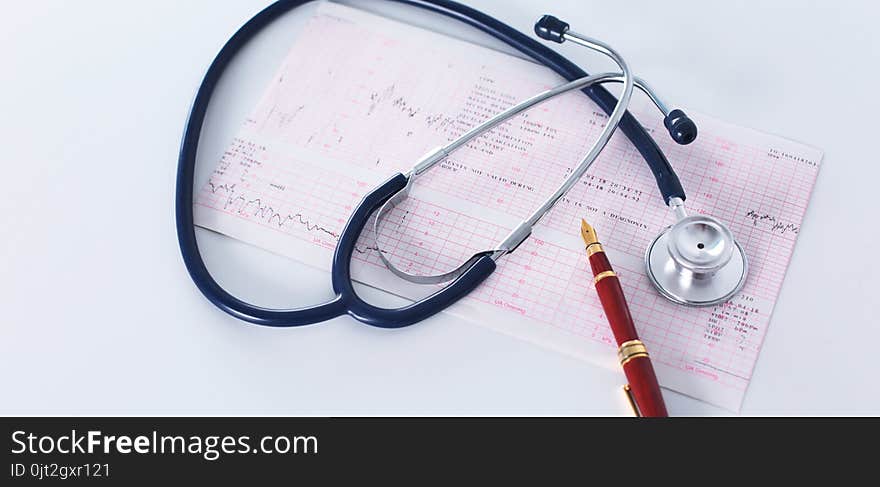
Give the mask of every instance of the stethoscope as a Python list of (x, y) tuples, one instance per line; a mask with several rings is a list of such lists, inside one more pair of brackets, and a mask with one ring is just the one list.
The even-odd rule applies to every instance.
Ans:
[[(427, 153), (406, 173), (396, 174), (365, 195), (341, 231), (332, 262), (331, 283), (336, 296), (327, 302), (305, 308), (286, 310), (267, 309), (243, 301), (225, 291), (211, 276), (201, 256), (196, 238), (193, 214), (195, 164), (199, 138), (210, 98), (222, 73), (240, 48), (267, 24), (306, 1), (280, 0), (267, 7), (241, 27), (221, 50), (209, 68), (196, 95), (184, 133), (179, 159), (176, 202), (177, 230), (181, 252), (190, 275), (202, 293), (216, 306), (239, 319), (266, 326), (298, 326), (320, 322), (346, 314), (364, 323), (383, 328), (397, 328), (411, 325), (434, 315), (469, 294), (495, 270), (498, 259), (512, 252), (530, 235), (533, 227), (573, 187), (602, 151), (619, 126), (650, 166), (665, 201), (678, 220), (650, 243), (645, 258), (648, 277), (662, 295), (680, 304), (706, 306), (725, 302), (742, 288), (747, 274), (747, 258), (728, 228), (717, 219), (702, 215), (688, 216), (684, 208), (685, 194), (676, 175), (659, 147), (627, 110), (635, 87), (644, 92), (664, 115), (664, 125), (677, 144), (690, 144), (697, 136), (697, 126), (680, 109), (670, 110), (644, 81), (633, 76), (623, 58), (605, 43), (570, 31), (568, 24), (548, 15), (535, 24), (535, 32), (540, 38), (561, 43), (567, 40), (606, 55), (618, 65), (621, 72), (589, 75), (554, 51), (492, 17), (449, 0), (392, 0), (443, 14), (473, 26), (501, 40), (571, 81), (518, 103), (473, 128), (451, 142)], [(593, 146), (551, 196), (493, 248), (477, 252), (454, 270), (439, 275), (415, 275), (401, 270), (388, 259), (377, 242), (378, 255), (395, 275), (418, 284), (452, 282), (429, 296), (407, 306), (391, 309), (374, 306), (361, 299), (354, 290), (350, 267), (356, 241), (374, 213), (376, 234), (383, 217), (407, 196), (415, 180), (465, 144), (508, 119), (550, 99), (579, 88), (610, 115)], [(624, 84), (619, 100), (599, 85), (612, 82)]]

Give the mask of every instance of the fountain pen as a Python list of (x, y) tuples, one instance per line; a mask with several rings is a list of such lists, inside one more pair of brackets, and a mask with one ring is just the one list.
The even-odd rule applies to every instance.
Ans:
[(620, 283), (593, 228), (586, 221), (582, 220), (581, 235), (585, 244), (594, 279), (596, 290), (618, 346), (618, 356), (628, 382), (624, 389), (636, 415), (647, 417), (664, 417), (668, 416), (658, 382), (645, 345), (640, 341)]

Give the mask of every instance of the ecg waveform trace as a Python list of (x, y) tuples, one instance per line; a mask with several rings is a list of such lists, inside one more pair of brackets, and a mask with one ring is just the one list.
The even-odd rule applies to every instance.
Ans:
[[(687, 308), (667, 302), (650, 286), (643, 269), (644, 248), (672, 219), (642, 158), (626, 139), (616, 134), (593, 167), (535, 228), (534, 234), (512, 253), (501, 258), (498, 270), (462, 303), (449, 311), (536, 343), (615, 367), (613, 339), (593, 289), (578, 232), (581, 217), (599, 228), (623, 284), (642, 338), (649, 346), (662, 385), (733, 410), (738, 410), (753, 370), (819, 168), (821, 151), (693, 113), (701, 132), (697, 142), (681, 147), (667, 140), (660, 117), (644, 103), (632, 109), (666, 153), (687, 190), (689, 211), (710, 214), (728, 222), (749, 258), (751, 273), (742, 292), (726, 303), (710, 308)], [(336, 4), (324, 3), (293, 46), (286, 60), (197, 197), (196, 224), (325, 268), (348, 216), (365, 193), (396, 171), (406, 171), (419, 157), (514, 103), (563, 81), (530, 62)], [(414, 293), (390, 275), (376, 252), (376, 238), (390, 260), (410, 273), (433, 274), (449, 271), (475, 252), (493, 248), (569, 174), (607, 121), (605, 114), (581, 94), (571, 92), (507, 122), (462, 148), (417, 180), (411, 196), (392, 210), (375, 235), (369, 228), (358, 241), (353, 272), (357, 279), (407, 297)]]

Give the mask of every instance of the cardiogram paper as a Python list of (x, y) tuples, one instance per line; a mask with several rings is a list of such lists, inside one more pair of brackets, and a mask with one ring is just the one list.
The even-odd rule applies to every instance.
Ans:
[[(594, 289), (578, 230), (582, 216), (595, 226), (622, 281), (639, 331), (651, 354), (662, 386), (732, 410), (740, 409), (787, 268), (822, 157), (820, 150), (688, 111), (701, 129), (696, 143), (678, 147), (666, 135), (660, 114), (645, 103), (632, 109), (668, 155), (688, 194), (688, 210), (713, 215), (728, 223), (748, 256), (751, 272), (742, 293), (723, 305), (698, 309), (672, 304), (657, 294), (645, 276), (643, 258), (648, 243), (674, 218), (662, 201), (647, 165), (622, 134), (617, 134), (590, 171), (542, 221), (522, 247), (499, 261), (499, 268), (479, 289), (447, 311), (482, 325), (616, 369), (615, 344)], [(365, 193), (395, 172), (408, 170), (421, 155), (514, 103), (564, 81), (547, 69), (527, 61), (337, 4), (324, 3), (310, 22), (196, 199), (196, 224), (327, 270), (337, 238), (354, 206)], [(557, 187), (581, 158), (607, 119), (605, 114), (580, 93), (570, 93), (538, 107), (474, 141), (417, 181), (413, 196), (389, 215), (378, 236), (391, 259), (413, 272), (434, 273), (449, 270), (477, 250), (490, 249)], [(372, 230), (367, 230), (359, 242), (352, 270), (357, 280), (411, 298), (425, 296), (425, 288), (400, 282), (379, 261)]]

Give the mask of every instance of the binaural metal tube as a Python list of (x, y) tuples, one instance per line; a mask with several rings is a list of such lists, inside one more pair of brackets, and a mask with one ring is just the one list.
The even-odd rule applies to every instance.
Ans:
[(598, 40), (568, 31), (564, 35), (564, 39), (604, 54), (613, 60), (621, 69), (624, 87), (621, 95), (604, 128), (586, 156), (582, 159), (572, 172), (548, 199), (525, 220), (512, 231), (498, 248), (503, 251), (510, 251), (514, 249), (531, 233), (531, 229), (579, 180), (597, 158), (609, 141), (625, 113), (629, 105), (634, 87), (634, 80), (628, 65), (618, 53), (608, 45)]
[[(447, 157), (450, 153), (499, 124), (539, 104), (563, 93), (595, 84), (609, 82), (624, 82), (624, 77), (619, 73), (602, 73), (581, 78), (545, 91), (508, 108), (470, 130), (445, 146), (436, 148), (424, 155), (407, 176), (409, 180), (407, 187), (387, 201), (376, 214), (374, 222), (374, 233), (379, 236), (379, 224), (383, 217), (395, 206), (406, 198), (416, 176), (422, 174)], [(380, 249), (379, 256), (393, 273), (406, 280), (422, 284), (445, 282), (455, 278), (467, 269), (474, 259), (485, 253), (478, 253), (455, 269), (442, 274), (426, 276), (408, 273), (396, 267), (383, 253), (377, 238), (376, 246)], [(646, 83), (637, 77), (632, 77), (634, 86), (647, 94), (657, 107), (665, 116), (668, 111), (660, 100)], [(495, 260), (511, 250), (500, 247), (489, 251)], [(523, 238), (528, 235), (529, 229), (520, 224), (517, 228), (524, 232)]]
[(620, 73), (602, 73), (581, 78), (542, 92), (510, 107), (472, 128), (445, 146), (438, 148), (428, 154), (412, 168), (411, 174), (415, 176), (421, 175), (446, 157), (452, 152), (465, 145), (475, 138), (484, 134), (488, 131), (507, 120), (537, 105), (564, 93), (591, 85), (605, 79), (620, 77)]
[[(634, 85), (647, 96), (663, 115), (664, 117), (668, 116), (671, 110), (662, 100), (650, 86), (646, 81), (639, 77), (633, 77)], [(612, 83), (623, 82), (623, 78), (620, 75), (597, 81), (597, 83)]]
[[(507, 120), (524, 112), (537, 105), (564, 93), (595, 84), (610, 83), (624, 83), (624, 77), (619, 73), (602, 73), (581, 78), (545, 91), (512, 106), (502, 111), (466, 132), (453, 141), (428, 153), (413, 168), (409, 174), (419, 176), (447, 157), (454, 151)], [(632, 77), (634, 86), (647, 95), (652, 102), (665, 117), (670, 113), (670, 109), (644, 80), (638, 77)]]
[(645, 93), (666, 119), (671, 111), (646, 82), (632, 75), (627, 64), (620, 55), (605, 43), (576, 33), (565, 31), (562, 38), (604, 54), (612, 59), (621, 69), (621, 73), (605, 73), (584, 77), (547, 90), (510, 107), (472, 128), (448, 144), (434, 149), (423, 156), (406, 175), (409, 184), (384, 204), (377, 213), (374, 222), (374, 232), (379, 235), (379, 224), (382, 216), (406, 197), (415, 179), (449, 156), (453, 152), (505, 121), (541, 103), (567, 92), (599, 83), (614, 82), (624, 83), (623, 91), (600, 134), (588, 152), (549, 198), (527, 218), (518, 224), (495, 249), (480, 252), (454, 270), (443, 274), (428, 276), (413, 275), (395, 267), (380, 251), (380, 256), (386, 265), (397, 275), (412, 282), (429, 283), (443, 282), (461, 274), (476, 257), (490, 253), (494, 260), (512, 251), (531, 234), (532, 227), (578, 182), (606, 146), (627, 110), (631, 99), (633, 90), (637, 88)]

